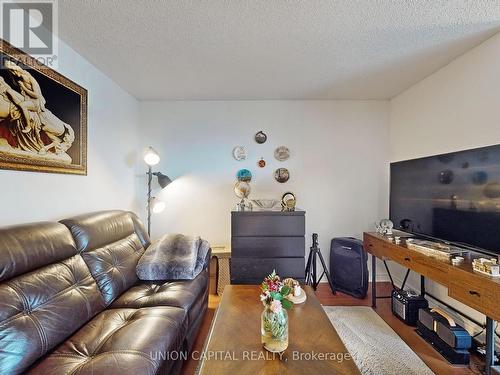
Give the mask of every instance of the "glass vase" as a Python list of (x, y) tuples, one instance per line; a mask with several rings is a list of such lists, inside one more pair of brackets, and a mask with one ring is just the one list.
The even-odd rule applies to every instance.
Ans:
[(268, 307), (266, 307), (261, 316), (261, 340), (264, 348), (270, 352), (275, 353), (283, 352), (288, 346), (288, 315), (285, 309), (281, 309), (280, 311), (275, 313)]

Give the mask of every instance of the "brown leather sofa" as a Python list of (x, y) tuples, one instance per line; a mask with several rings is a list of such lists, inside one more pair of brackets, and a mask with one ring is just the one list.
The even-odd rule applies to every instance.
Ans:
[(135, 214), (123, 211), (108, 211), (88, 214), (56, 222), (45, 222), (9, 227), (0, 229), (0, 375), (24, 373), (51, 375), (70, 374), (175, 374), (180, 372), (183, 357), (191, 348), (207, 308), (208, 300), (208, 276), (209, 252), (204, 270), (193, 280), (181, 281), (143, 282), (137, 279), (135, 269), (138, 259), (150, 243), (143, 226)]

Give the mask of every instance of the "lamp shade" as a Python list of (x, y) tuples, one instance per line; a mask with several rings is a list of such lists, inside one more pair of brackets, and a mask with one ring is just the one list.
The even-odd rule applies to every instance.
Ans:
[(157, 172), (156, 175), (158, 180), (158, 184), (162, 187), (160, 188), (164, 188), (172, 182), (170, 178), (160, 172)]
[(151, 208), (152, 212), (156, 214), (160, 213), (164, 210), (166, 206), (165, 202), (162, 201), (156, 198), (152, 198), (151, 203)]
[(160, 161), (160, 157), (158, 153), (150, 146), (146, 149), (146, 150), (144, 154), (144, 160), (147, 165), (152, 166), (157, 165)]

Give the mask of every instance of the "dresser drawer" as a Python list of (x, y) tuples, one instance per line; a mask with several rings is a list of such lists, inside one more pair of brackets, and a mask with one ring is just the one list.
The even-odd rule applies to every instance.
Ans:
[(234, 255), (231, 259), (231, 283), (235, 284), (244, 283), (245, 280), (257, 280), (257, 284), (260, 284), (264, 278), (274, 271), (283, 278), (291, 277), (297, 279), (303, 279), (305, 274), (305, 263), (304, 258), (235, 258)]
[(231, 241), (231, 249), (233, 257), (254, 257), (258, 258), (281, 257), (300, 257), (304, 258), (305, 254), (305, 237), (233, 237)]
[(232, 215), (231, 226), (231, 232), (233, 237), (236, 236), (305, 236), (305, 215), (289, 215), (285, 214), (281, 215), (253, 215), (249, 213), (247, 214), (242, 214)]
[(449, 282), (448, 295), (453, 298), (485, 314), (489, 316), (493, 314), (498, 316), (499, 312), (495, 313), (492, 309), (492, 305), (494, 304), (494, 295), (493, 291), (476, 284), (476, 285), (466, 282), (458, 282), (453, 280)]

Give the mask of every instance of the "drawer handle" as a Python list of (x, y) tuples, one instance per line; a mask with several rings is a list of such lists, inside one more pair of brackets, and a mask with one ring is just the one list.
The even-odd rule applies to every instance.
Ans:
[(404, 260), (407, 261), (411, 261), (411, 259), (409, 257), (405, 257)]
[(480, 297), (480, 293), (476, 291), (472, 290), (470, 290), (469, 293), (471, 295), (476, 295), (476, 296)]

